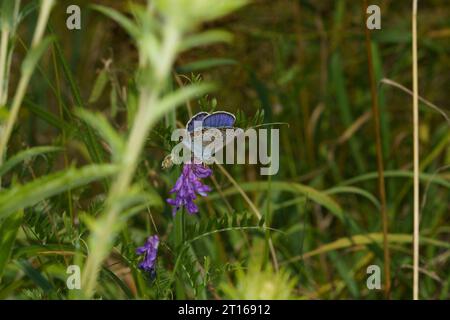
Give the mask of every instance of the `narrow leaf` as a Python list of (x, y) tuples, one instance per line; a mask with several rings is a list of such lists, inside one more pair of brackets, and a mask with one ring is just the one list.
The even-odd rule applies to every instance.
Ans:
[(109, 78), (107, 72), (104, 68), (98, 75), (94, 84), (90, 97), (88, 101), (90, 103), (94, 103), (99, 99), (108, 83)]
[(45, 199), (56, 195), (66, 191), (104, 178), (114, 174), (117, 170), (117, 166), (107, 165), (89, 165), (80, 169), (72, 168), (53, 174), (36, 179), (24, 185), (19, 185), (0, 193), (0, 217), (5, 217), (17, 211), (34, 205)]
[(0, 166), (0, 177), (7, 173), (7, 172), (20, 163), (42, 154), (60, 151), (62, 148), (51, 146), (44, 146), (31, 148), (20, 152), (9, 159), (5, 163)]
[(119, 12), (113, 9), (103, 6), (97, 5), (93, 5), (92, 7), (93, 9), (98, 11), (107, 16), (118, 23), (121, 27), (125, 29), (132, 37), (136, 38), (139, 34), (139, 30), (137, 26), (128, 18)]
[(156, 113), (155, 119), (157, 119), (179, 105), (195, 97), (197, 97), (210, 91), (215, 87), (210, 84), (193, 84), (179, 89), (163, 98), (163, 99), (160, 103), (159, 107), (155, 111), (155, 115)]
[(31, 74), (33, 71), (39, 60), (52, 42), (53, 42), (55, 38), (53, 37), (46, 37), (35, 47), (29, 50), (22, 64), (21, 68), (21, 72), (24, 74)]
[(123, 152), (124, 148), (124, 143), (121, 137), (116, 131), (109, 123), (103, 115), (99, 113), (92, 113), (87, 111), (83, 109), (78, 109), (76, 112), (77, 116), (78, 116), (94, 129), (105, 139), (112, 149), (113, 157), (114, 155), (115, 160), (118, 160)]
[(23, 211), (21, 210), (5, 219), (1, 222), (0, 231), (0, 282), (2, 277), (5, 266), (9, 259), (16, 237), (18, 229), (21, 224), (23, 216)]

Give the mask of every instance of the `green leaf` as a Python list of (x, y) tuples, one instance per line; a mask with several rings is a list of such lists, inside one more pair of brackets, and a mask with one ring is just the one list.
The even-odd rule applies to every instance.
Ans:
[(191, 99), (202, 95), (212, 90), (215, 87), (211, 84), (192, 84), (187, 86), (186, 86), (179, 89), (174, 92), (169, 94), (163, 98), (158, 107), (154, 112), (156, 114), (154, 119), (157, 119), (170, 111), (174, 108), (183, 103)]
[(0, 231), (0, 282), (2, 277), (4, 269), (9, 258), (15, 241), (18, 229), (21, 224), (23, 216), (23, 211), (19, 209), (19, 211), (5, 219), (1, 222)]
[(88, 101), (90, 103), (94, 103), (99, 99), (103, 92), (109, 80), (107, 72), (104, 68), (98, 75), (96, 79), (95, 83)]
[(62, 148), (51, 146), (43, 146), (39, 147), (35, 147), (20, 152), (7, 160), (4, 164), (0, 165), (0, 177), (5, 174), (15, 166), (20, 163), (42, 154), (60, 151), (62, 150)]
[(125, 294), (127, 298), (128, 299), (132, 299), (134, 298), (133, 294), (129, 288), (126, 283), (119, 278), (116, 274), (107, 268), (103, 267), (102, 268), (101, 270), (105, 277), (109, 277), (114, 283), (116, 283)]
[(173, 1), (161, 0), (151, 1), (157, 11), (165, 18), (182, 29), (189, 29), (198, 24), (216, 19), (231, 13), (232, 12), (247, 4), (248, 0), (215, 0), (213, 6), (209, 1), (201, 0), (181, 0)]
[(336, 252), (332, 251), (333, 252), (329, 252), (329, 256), (332, 263), (335, 268), (342, 279), (345, 283), (349, 291), (353, 298), (359, 298), (359, 293), (358, 286), (354, 278), (351, 273), (351, 268), (349, 268), (343, 258), (340, 257)]
[(371, 202), (379, 209), (381, 205), (380, 204), (376, 197), (369, 192), (363, 189), (355, 187), (347, 186), (338, 186), (329, 189), (325, 192), (329, 195), (343, 193), (348, 193), (357, 194), (362, 196), (366, 198)]
[[(350, 103), (347, 88), (347, 79), (344, 70), (342, 58), (338, 51), (332, 55), (331, 60), (330, 69), (331, 79), (335, 87), (334, 89), (336, 97), (337, 107), (341, 122), (347, 129), (354, 123), (355, 119), (353, 113), (354, 111)], [(350, 148), (352, 157), (356, 164), (356, 169), (360, 172), (364, 172), (366, 165), (361, 150), (361, 146), (358, 135), (352, 135), (349, 141)]]
[(9, 115), (10, 114), (8, 109), (7, 108), (3, 108), (3, 106), (0, 106), (0, 123), (4, 122), (8, 119)]
[(133, 185), (124, 195), (117, 198), (113, 201), (121, 208), (122, 213), (121, 215), (124, 221), (130, 217), (130, 214), (137, 213), (132, 209), (144, 205), (146, 209), (151, 206), (162, 210), (164, 203), (159, 195), (155, 190), (151, 189), (147, 191), (142, 191), (139, 185)]
[(2, 31), (3, 30), (7, 29), (9, 30), (13, 29), (13, 25), (14, 23), (13, 19), (14, 17), (15, 1), (2, 1), (0, 16), (1, 24), (0, 23)]
[(32, 1), (24, 5), (22, 9), (19, 13), (17, 21), (16, 20), (16, 25), (20, 23), (22, 21), (32, 13), (39, 10), (40, 3), (36, 1)]
[(51, 283), (37, 270), (33, 268), (31, 264), (27, 261), (26, 260), (22, 260), (17, 262), (16, 263), (29, 278), (46, 293), (48, 293), (53, 290), (53, 287)]
[[(49, 256), (67, 255), (74, 256), (80, 252), (75, 249), (73, 245), (55, 244), (49, 244), (45, 245), (30, 245), (17, 249), (14, 253), (14, 258), (22, 261), (26, 258), (40, 256), (44, 257)], [(104, 276), (108, 277), (120, 287), (122, 291), (126, 294), (127, 298), (132, 299), (133, 295), (129, 288), (122, 282), (122, 280), (106, 267), (102, 267), (101, 271)], [(86, 258), (86, 252), (81, 251), (82, 256)], [(43, 284), (45, 282), (39, 281)]]
[[(311, 251), (303, 253), (302, 255), (293, 257), (283, 262), (283, 264), (288, 263), (292, 263), (304, 259), (308, 259), (315, 256), (337, 250), (355, 247), (368, 246), (371, 244), (377, 243), (382, 244), (384, 235), (381, 233), (368, 233), (366, 234), (360, 234), (349, 237), (343, 237), (329, 243), (324, 244)], [(391, 244), (410, 244), (414, 241), (412, 235), (408, 234), (388, 234), (387, 241)], [(434, 246), (445, 249), (450, 249), (450, 244), (447, 242), (421, 236), (420, 239), (420, 244), (425, 245)]]
[(24, 106), (31, 112), (41, 119), (54, 127), (63, 130), (66, 126), (66, 130), (70, 128), (70, 124), (62, 119), (57, 117), (51, 113), (40, 107), (34, 103), (27, 99), (24, 99)]
[[(68, 255), (75, 255), (76, 251), (73, 245), (65, 244), (50, 244), (42, 245), (34, 244), (30, 244), (25, 246), (15, 249), (13, 253), (13, 258), (17, 260), (23, 258), (27, 258), (35, 256), (42, 256), (54, 254), (56, 253)], [(85, 248), (81, 247), (80, 250)]]
[(118, 161), (123, 153), (124, 149), (124, 141), (103, 115), (99, 113), (94, 113), (87, 111), (83, 109), (77, 109), (75, 113), (79, 117), (83, 120), (89, 125), (93, 128), (97, 130), (100, 135), (105, 139), (112, 149), (114, 161)]
[(0, 217), (6, 217), (14, 212), (34, 205), (45, 199), (56, 195), (71, 189), (108, 177), (117, 172), (117, 166), (109, 165), (89, 165), (80, 169), (72, 168), (56, 173), (36, 179), (24, 185), (19, 185), (0, 193)]
[[(61, 47), (57, 41), (54, 43), (54, 47), (56, 54), (57, 58), (62, 67), (63, 72), (65, 77), (69, 83), (70, 88), (77, 106), (80, 107), (85, 107), (81, 96), (80, 90), (70, 69)], [(104, 154), (103, 149), (100, 145), (95, 136), (92, 130), (89, 126), (85, 125), (78, 129), (84, 134), (81, 135), (84, 142), (93, 161), (97, 163), (102, 163)]]
[(139, 34), (139, 28), (133, 23), (134, 22), (119, 12), (113, 9), (103, 6), (97, 5), (93, 5), (91, 6), (94, 10), (98, 11), (107, 16), (116, 22), (129, 33), (132, 37), (137, 38)]
[(214, 67), (229, 65), (233, 65), (237, 64), (236, 60), (231, 59), (219, 58), (211, 58), (213, 59), (208, 59), (196, 61), (177, 68), (177, 72), (181, 73), (185, 73), (196, 72)]
[(29, 74), (31, 75), (39, 60), (52, 42), (56, 39), (55, 38), (51, 36), (49, 36), (45, 38), (35, 47), (30, 49), (27, 54), (22, 64), (21, 69), (22, 74)]
[[(297, 183), (285, 182), (271, 181), (271, 188), (279, 191), (290, 192), (294, 194), (298, 194), (312, 200), (327, 209), (337, 217), (343, 221), (344, 221), (344, 212), (338, 203), (331, 197), (324, 192), (302, 184)], [(259, 182), (239, 183), (239, 185), (244, 191), (248, 191), (262, 192), (269, 189), (269, 183), (266, 181), (257, 181)], [(227, 196), (237, 194), (239, 191), (235, 187), (231, 187), (222, 191), (222, 196)], [(214, 193), (207, 196), (211, 200), (221, 197), (221, 194)]]
[[(425, 182), (437, 184), (450, 189), (450, 182), (438, 174), (434, 174), (420, 173), (419, 176), (420, 180)], [(360, 175), (345, 181), (341, 182), (340, 185), (349, 185), (361, 182), (378, 178), (378, 172), (371, 172), (369, 173)], [(393, 170), (388, 170), (384, 172), (385, 178), (406, 178), (413, 179), (413, 171)]]
[(227, 42), (225, 43), (231, 42), (233, 38), (232, 34), (226, 31), (222, 30), (209, 30), (199, 34), (195, 34), (187, 37), (182, 43), (180, 47), (182, 51), (191, 49), (195, 47), (204, 46), (214, 43), (221, 42)]

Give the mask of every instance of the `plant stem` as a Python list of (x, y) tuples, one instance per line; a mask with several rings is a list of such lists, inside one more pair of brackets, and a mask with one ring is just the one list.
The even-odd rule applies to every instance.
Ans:
[[(185, 231), (185, 212), (184, 207), (180, 212), (176, 214), (175, 219), (175, 245), (176, 251), (178, 256), (184, 253)], [(183, 281), (182, 282), (181, 272), (179, 272), (177, 276), (175, 284), (176, 298), (179, 299), (185, 299), (185, 295)]]
[[(227, 178), (234, 186), (238, 191), (250, 207), (256, 216), (258, 220), (261, 220), (262, 216), (260, 212), (237, 182), (236, 181), (227, 171), (221, 164), (217, 164), (218, 167)], [(279, 270), (279, 264), (277, 259), (275, 250), (272, 239), (270, 238), (269, 237), (268, 242), (270, 251), (274, 268), (277, 273)], [(266, 225), (266, 222), (264, 222), (263, 226), (265, 229)]]
[(412, 50), (413, 66), (412, 70), (413, 82), (413, 168), (414, 175), (413, 186), (413, 201), (414, 221), (413, 244), (413, 300), (419, 300), (419, 217), (419, 140), (419, 110), (418, 87), (418, 61), (417, 50), (418, 52), (417, 43), (417, 12), (418, 2), (417, 0), (413, 0), (412, 19)]
[(151, 109), (149, 106), (155, 106), (157, 92), (153, 93), (147, 98), (148, 92), (142, 92), (140, 99), (139, 109), (129, 137), (121, 169), (111, 188), (107, 201), (105, 212), (98, 220), (90, 238), (89, 245), (92, 251), (89, 255), (84, 268), (82, 286), (85, 298), (90, 298), (94, 293), (99, 271), (102, 263), (109, 253), (116, 233), (118, 228), (118, 218), (121, 211), (121, 206), (117, 199), (124, 195), (130, 184), (138, 163), (139, 156), (150, 128), (150, 123), (147, 119)]
[[(52, 59), (55, 75), (55, 86), (58, 105), (59, 116), (62, 122), (66, 121), (65, 120), (63, 109), (63, 103), (62, 99), (60, 81), (59, 72), (56, 55), (56, 51), (54, 46), (52, 46)], [(67, 194), (68, 207), (71, 220), (74, 225), (76, 224), (76, 220), (78, 220), (73, 209), (72, 191), (68, 189)], [(67, 135), (66, 128), (65, 125), (62, 129), (62, 145), (65, 146), (67, 142)], [(64, 148), (64, 164), (65, 168), (69, 168), (68, 152), (66, 148)]]
[[(159, 98), (174, 61), (180, 36), (179, 32), (173, 25), (167, 24), (164, 30), (164, 44), (162, 48), (162, 58), (157, 69), (155, 83), (150, 89), (148, 85), (141, 87), (138, 110), (125, 148), (124, 157), (121, 162), (121, 168), (110, 190), (106, 203), (106, 207), (104, 212), (94, 224), (93, 232), (89, 239), (89, 246), (91, 250), (83, 271), (82, 282), (83, 298), (90, 298), (94, 293), (100, 268), (103, 261), (108, 255), (113, 245), (114, 238), (121, 227), (121, 223), (119, 220), (119, 215), (122, 209), (119, 199), (125, 195), (131, 185), (134, 174), (138, 164), (139, 158), (149, 132), (151, 128), (161, 114), (161, 110), (158, 109), (159, 102)], [(145, 64), (140, 67), (146, 67)]]
[[(13, 101), (10, 113), (7, 120), (6, 125), (2, 133), (0, 140), (0, 164), (2, 164), (6, 153), (6, 149), (14, 124), (16, 120), (24, 97), (30, 80), (33, 72), (33, 70), (26, 70), (21, 76)], [(44, 33), (54, 0), (43, 0), (39, 14), (37, 25), (33, 38), (32, 44), (32, 48), (36, 47), (42, 39)]]
[(55, 1), (56, 0), (42, 0), (41, 8), (40, 11), (37, 23), (33, 37), (31, 46), (32, 48), (38, 45), (42, 38), (45, 31), (51, 10), (52, 7)]
[(0, 55), (0, 108), (4, 106), (5, 105), (7, 101), (6, 92), (5, 85), (6, 87), (6, 65), (8, 46), (9, 35), (9, 31), (6, 27), (5, 29), (3, 29), (1, 34)]
[[(366, 44), (368, 59), (369, 78), (370, 82), (372, 102), (372, 110), (375, 130), (377, 163), (378, 179), (378, 189), (380, 200), (380, 207), (383, 229), (383, 240), (384, 262), (385, 285), (384, 290), (386, 299), (389, 299), (391, 286), (390, 265), (390, 255), (388, 243), (388, 220), (386, 198), (386, 193), (384, 173), (383, 155), (383, 151), (381, 138), (380, 113), (378, 99), (378, 95), (374, 70), (373, 63), (371, 43), (371, 31), (365, 26)], [(364, 2), (364, 18), (366, 15), (368, 4), (366, 0)]]

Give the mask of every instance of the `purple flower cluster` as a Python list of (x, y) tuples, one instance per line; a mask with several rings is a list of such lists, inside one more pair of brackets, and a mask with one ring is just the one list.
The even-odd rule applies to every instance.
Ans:
[(143, 261), (139, 264), (139, 268), (154, 275), (156, 265), (157, 251), (158, 253), (159, 237), (156, 235), (148, 237), (147, 241), (144, 246), (136, 248), (136, 253), (139, 255), (144, 255)]
[[(185, 206), (189, 214), (193, 214), (198, 212), (198, 208), (193, 201), (198, 197), (196, 195), (207, 196), (207, 193), (211, 191), (210, 187), (202, 183), (200, 179), (206, 178), (212, 175), (212, 170), (202, 164), (184, 164), (182, 172), (175, 185), (169, 193), (175, 193), (175, 199), (167, 199), (168, 203), (173, 206), (173, 214), (175, 215), (177, 211), (184, 206)], [(153, 275), (155, 274), (156, 263), (159, 241), (159, 237), (156, 235), (149, 237), (144, 245), (136, 249), (136, 253), (139, 255), (143, 255), (143, 260), (139, 264), (140, 269)]]
[(203, 196), (207, 196), (207, 192), (211, 191), (210, 187), (202, 183), (200, 179), (206, 178), (212, 175), (212, 170), (202, 164), (189, 163), (191, 164), (184, 164), (182, 172), (175, 185), (170, 192), (171, 194), (175, 193), (175, 199), (167, 199), (168, 203), (173, 206), (173, 216), (181, 208), (185, 206), (189, 214), (194, 214), (198, 212), (198, 208), (194, 201), (197, 197), (197, 194)]

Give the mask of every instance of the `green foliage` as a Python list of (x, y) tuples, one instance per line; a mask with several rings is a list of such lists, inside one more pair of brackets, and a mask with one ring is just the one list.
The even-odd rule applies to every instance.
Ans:
[(17, 165), (23, 162), (29, 161), (33, 158), (41, 155), (54, 152), (61, 151), (61, 148), (50, 146), (44, 146), (38, 147), (30, 148), (26, 150), (22, 151), (15, 155), (11, 157), (4, 163), (0, 167), (0, 178), (7, 173)]
[(276, 273), (271, 266), (262, 267), (261, 258), (259, 257), (252, 256), (248, 262), (248, 266), (245, 268), (238, 268), (235, 272), (236, 276), (235, 283), (224, 283), (221, 287), (227, 299), (254, 300), (280, 300), (295, 299), (294, 288), (298, 280), (292, 277), (291, 277), (287, 271), (283, 269)]
[(21, 224), (23, 216), (23, 211), (18, 211), (17, 213), (7, 218), (0, 221), (0, 280), (1, 280), (5, 266), (9, 258), (15, 241), (18, 229)]
[[(65, 26), (65, 6), (57, 0), (47, 26), (42, 4), (50, 5), (53, 1), (1, 1), (0, 11), (0, 130), (0, 299), (335, 299), (381, 299), (381, 291), (366, 289), (367, 265), (383, 265), (383, 245), (376, 165), (376, 151), (371, 112), (361, 4), (341, 0), (326, 5), (317, 1), (259, 1), (247, 6), (244, 0), (211, 0), (82, 1), (83, 30), (68, 32)], [(421, 180), (420, 294), (423, 299), (448, 299), (450, 286), (449, 265), (449, 133), (446, 113), (448, 72), (444, 72), (450, 51), (447, 35), (449, 3), (437, 0), (436, 5), (421, 7), (420, 71), (428, 80), (421, 82)], [(385, 4), (382, 31), (373, 33), (371, 49), (381, 112), (380, 121), (389, 223), (388, 245), (391, 250), (393, 283), (391, 298), (409, 299), (411, 290), (412, 196), (410, 96), (382, 79), (386, 76), (410, 88), (410, 23), (392, 12), (408, 12), (409, 5), (400, 1)], [(171, 141), (171, 133), (199, 111), (215, 112), (223, 109), (236, 115), (236, 128), (276, 128), (280, 130), (280, 172), (272, 177), (259, 176), (259, 165), (212, 165), (213, 176), (203, 181), (213, 189), (208, 196), (194, 200), (201, 210), (196, 216), (179, 210), (174, 217), (166, 200), (182, 169), (161, 170), (161, 163), (178, 141)], [(135, 253), (151, 234), (160, 238), (155, 274), (149, 274), (138, 267), (143, 258)], [(67, 290), (66, 267), (75, 263), (82, 269), (82, 290)], [(38, 19), (45, 32), (34, 41)]]
[(17, 211), (34, 205), (43, 200), (66, 191), (112, 175), (117, 171), (117, 167), (110, 165), (91, 165), (80, 169), (73, 168), (65, 170), (61, 172), (51, 174), (37, 179), (24, 185), (16, 185), (0, 193), (0, 217), (5, 217)]
[(21, 70), (23, 74), (31, 74), (35, 68), (38, 62), (44, 53), (48, 48), (50, 45), (54, 40), (52, 37), (47, 37), (40, 43), (34, 48), (31, 49), (27, 54), (22, 64)]

